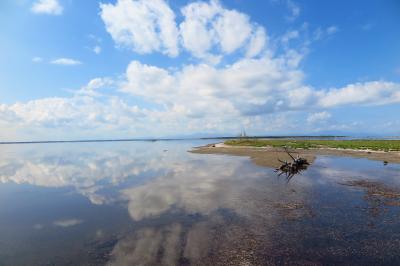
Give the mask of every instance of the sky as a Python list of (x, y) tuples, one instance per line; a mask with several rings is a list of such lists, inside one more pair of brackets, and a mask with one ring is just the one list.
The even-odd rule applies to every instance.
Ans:
[(396, 0), (334, 1), (267, 0), (263, 1), (227, 0), (193, 1), (175, 0), (1, 0), (0, 5), (0, 141), (54, 140), (238, 135), (244, 128), (249, 135), (305, 135), (333, 134), (387, 136), (400, 135), (400, 2)]

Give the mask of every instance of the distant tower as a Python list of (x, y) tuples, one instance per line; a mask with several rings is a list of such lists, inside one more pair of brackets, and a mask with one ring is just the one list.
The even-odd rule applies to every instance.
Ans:
[(239, 136), (241, 138), (246, 138), (247, 137), (245, 129), (242, 129), (242, 130)]

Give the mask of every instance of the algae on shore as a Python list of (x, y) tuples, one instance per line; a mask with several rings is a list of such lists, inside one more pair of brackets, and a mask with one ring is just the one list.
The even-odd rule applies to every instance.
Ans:
[(307, 149), (320, 148), (328, 148), (345, 149), (362, 150), (385, 151), (400, 151), (400, 140), (362, 140), (358, 139), (354, 140), (305, 140), (283, 139), (238, 139), (234, 140), (229, 140), (225, 142), (226, 145), (235, 146), (268, 147), (266, 146), (275, 147), (282, 147)]

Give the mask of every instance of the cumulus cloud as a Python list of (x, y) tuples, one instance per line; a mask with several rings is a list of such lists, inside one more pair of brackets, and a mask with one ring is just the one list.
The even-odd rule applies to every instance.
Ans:
[(308, 123), (312, 124), (326, 121), (328, 119), (331, 117), (331, 114), (325, 111), (322, 112), (314, 113), (313, 113), (308, 116), (307, 121)]
[(358, 83), (350, 84), (342, 88), (336, 88), (330, 89), (320, 92), (316, 92), (317, 95), (319, 95), (318, 105), (324, 107), (332, 107), (344, 105), (381, 105), (395, 103), (400, 103), (400, 84), (398, 83), (382, 81), (371, 81), (373, 82)]
[(104, 77), (106, 78), (97, 78), (90, 80), (88, 84), (84, 86), (79, 90), (75, 91), (72, 91), (77, 95), (85, 95), (94, 97), (96, 96), (97, 97), (102, 95), (99, 91), (100, 89), (113, 86), (115, 82), (110, 78)]
[(180, 9), (184, 19), (178, 26), (176, 22), (175, 14), (166, 2), (162, 0), (143, 1), (139, 0), (120, 0), (115, 4), (101, 4), (101, 16), (108, 31), (117, 45), (125, 46), (139, 53), (161, 52), (170, 56), (178, 56), (180, 45), (196, 57), (214, 63), (218, 63), (224, 54), (230, 54), (243, 48), (249, 58), (258, 55), (262, 50), (266, 42), (266, 36), (264, 28), (252, 22), (247, 15), (237, 11), (225, 9), (217, 0), (213, 0), (209, 2), (193, 2)]
[[(380, 105), (400, 102), (400, 84), (383, 81), (379, 81), (350, 84), (342, 88), (317, 89), (305, 84), (303, 79), (304, 75), (296, 66), (288, 56), (273, 58), (267, 56), (257, 59), (242, 59), (231, 65), (219, 68), (205, 64), (193, 65), (187, 65), (176, 71), (172, 71), (154, 66), (143, 64), (134, 60), (128, 67), (126, 75), (127, 82), (121, 88), (123, 92), (141, 96), (164, 107), (164, 113), (168, 116), (180, 116), (207, 120), (213, 118), (217, 118), (227, 123), (231, 117), (257, 116), (281, 112), (306, 110), (311, 111), (322, 108), (330, 108), (349, 105)], [(308, 121), (316, 121), (323, 118), (327, 119), (330, 114), (324, 112), (309, 117)]]
[(240, 48), (249, 37), (252, 31), (250, 20), (248, 16), (242, 13), (240, 13), (234, 10), (223, 10), (220, 17), (215, 21), (215, 29), (220, 41), (221, 50), (225, 53), (231, 53)]
[(213, 44), (215, 32), (208, 24), (211, 20), (219, 11), (219, 5), (214, 1), (209, 4), (204, 2), (195, 2), (184, 7), (181, 11), (185, 18), (185, 20), (181, 23), (180, 28), (180, 32), (182, 39), (182, 43), (184, 47), (197, 56), (204, 56), (211, 48)]
[(263, 49), (268, 41), (266, 33), (264, 28), (262, 27), (257, 27), (251, 37), (247, 48), (246, 55), (248, 57), (254, 57), (260, 54)]
[(147, 53), (159, 51), (170, 56), (176, 56), (178, 53), (178, 33), (175, 21), (175, 14), (167, 4), (162, 0), (119, 0), (114, 4), (100, 4), (101, 12), (101, 16), (106, 26), (107, 31), (110, 33), (117, 45), (125, 46), (139, 53)]
[(61, 15), (63, 12), (63, 8), (58, 1), (59, 0), (38, 0), (34, 2), (31, 8), (31, 10), (33, 13), (40, 14), (59, 15)]
[[(318, 119), (322, 111), (341, 106), (394, 104), (400, 102), (400, 84), (383, 80), (349, 84), (343, 87), (331, 88), (316, 88), (306, 83), (301, 65), (307, 49), (291, 47), (295, 40), (301, 42), (302, 29), (289, 31), (273, 40), (266, 29), (254, 22), (246, 14), (223, 7), (219, 1), (191, 2), (180, 9), (182, 16), (180, 25), (176, 24), (174, 12), (164, 0), (119, 0), (114, 4), (101, 4), (101, 16), (109, 33), (117, 45), (126, 46), (139, 53), (161, 52), (169, 56), (177, 56), (181, 47), (200, 60), (184, 62), (178, 67), (170, 68), (153, 65), (134, 60), (127, 67), (125, 75), (114, 80), (107, 77), (94, 78), (86, 85), (74, 91), (70, 97), (53, 97), (12, 104), (0, 104), (0, 123), (3, 128), (11, 128), (17, 131), (25, 127), (46, 130), (58, 128), (63, 132), (86, 130), (92, 133), (97, 129), (118, 135), (122, 132), (129, 135), (142, 136), (192, 133), (198, 131), (237, 132), (244, 124), (261, 132), (282, 128), (280, 121), (289, 112), (303, 112), (303, 121)], [(339, 30), (336, 26), (317, 29), (311, 39), (316, 40), (333, 34)], [(82, 64), (77, 59), (59, 58), (50, 63), (65, 65)], [(218, 64), (224, 57), (237, 53), (229, 59), (229, 64)], [(278, 49), (273, 48), (274, 44), (278, 44)], [(305, 112), (312, 113), (308, 118)], [(98, 42), (96, 36), (90, 36)]]
[[(265, 29), (250, 21), (250, 19), (247, 15), (235, 10), (229, 10), (222, 7), (218, 1), (211, 1), (209, 2), (197, 2), (191, 3), (181, 9), (184, 19), (179, 27), (182, 40), (183, 47), (189, 51), (195, 56), (201, 58), (212, 58), (220, 54), (230, 54), (242, 48), (247, 50), (247, 55), (251, 57), (259, 54), (264, 47), (266, 40)], [(217, 54), (212, 55), (213, 49), (217, 49)]]
[(110, 86), (114, 83), (108, 78), (98, 78), (90, 81), (87, 85), (76, 91), (74, 95), (70, 97), (59, 97), (45, 98), (7, 105), (0, 105), (0, 121), (7, 124), (12, 124), (14, 127), (19, 126), (23, 128), (29, 125), (29, 128), (41, 128), (44, 132), (59, 129), (61, 130), (60, 135), (67, 128), (72, 128), (76, 131), (85, 131), (100, 128), (104, 131), (123, 131), (129, 128), (137, 128), (140, 119), (146, 114), (146, 110), (140, 108), (135, 105), (130, 105), (120, 97), (109, 95), (103, 96), (99, 89)]
[(231, 65), (219, 68), (203, 64), (197, 65), (188, 65), (176, 72), (171, 72), (166, 69), (147, 65), (134, 61), (129, 65), (126, 73), (127, 81), (122, 88), (124, 92), (143, 96), (148, 99), (170, 107), (180, 107), (180, 111), (190, 114), (218, 114), (222, 107), (234, 114), (258, 114), (292, 110), (334, 107), (338, 106), (359, 104), (368, 105), (379, 105), (400, 102), (400, 84), (391, 82), (379, 81), (350, 84), (342, 88), (322, 89), (318, 90), (304, 84), (302, 71), (291, 65), (290, 59), (277, 57), (277, 58), (264, 57), (259, 59), (243, 59)]
[(69, 58), (59, 58), (57, 59), (56, 59), (50, 62), (52, 64), (60, 65), (64, 65), (68, 66), (79, 65), (83, 63), (78, 60), (73, 59)]
[(286, 95), (290, 90), (300, 89), (302, 94), (306, 89), (300, 88), (303, 76), (302, 72), (292, 68), (284, 58), (276, 58), (264, 57), (259, 59), (243, 59), (229, 66), (219, 68), (204, 64), (196, 65), (187, 65), (179, 71), (173, 72), (153, 66), (144, 65), (137, 61), (132, 62), (127, 69), (127, 81), (121, 89), (125, 92), (143, 96), (148, 99), (165, 105), (171, 108), (179, 108), (179, 111), (191, 115), (203, 116), (207, 114), (219, 115), (221, 108), (232, 114), (246, 114), (267, 113), (286, 108), (284, 104), (294, 107), (303, 105), (298, 101), (302, 99), (297, 97), (296, 102), (291, 101)]
[[(0, 105), (0, 120), (2, 127), (22, 131), (26, 128), (36, 128), (43, 134), (47, 132), (52, 136), (57, 129), (58, 138), (66, 137), (65, 132), (79, 132), (89, 137), (95, 132), (109, 132), (111, 136), (120, 136), (125, 133), (131, 136), (164, 136), (168, 134), (199, 132), (237, 132), (243, 126), (261, 132), (282, 132), (282, 130), (296, 130), (296, 128), (287, 128), (287, 124), (281, 123), (294, 115), (286, 116), (286, 112), (309, 112), (316, 113), (304, 118), (310, 124), (328, 118), (329, 114), (318, 110), (343, 106), (366, 105), (380, 105), (400, 103), (400, 84), (386, 81), (379, 81), (350, 84), (340, 88), (318, 89), (305, 85), (303, 72), (293, 65), (286, 56), (274, 58), (266, 56), (256, 59), (245, 58), (225, 67), (217, 67), (205, 64), (187, 65), (180, 69), (170, 70), (133, 61), (128, 66), (125, 79), (122, 83), (108, 78), (96, 78), (78, 90), (70, 97), (59, 97), (39, 99), (20, 103)], [(128, 101), (129, 97), (140, 98), (152, 104), (146, 110)], [(301, 128), (301, 124), (293, 123), (293, 127)], [(121, 96), (117, 96), (115, 90), (120, 90)]]

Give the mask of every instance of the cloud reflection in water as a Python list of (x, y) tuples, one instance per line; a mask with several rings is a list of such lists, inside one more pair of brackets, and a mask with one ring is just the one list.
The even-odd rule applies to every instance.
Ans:
[[(216, 155), (199, 155), (185, 152), (194, 144), (158, 143), (109, 143), (80, 145), (42, 146), (39, 151), (33, 146), (25, 146), (19, 150), (11, 150), (0, 155), (0, 183), (28, 184), (46, 188), (66, 188), (85, 197), (94, 205), (123, 206), (129, 215), (132, 227), (126, 230), (126, 234), (117, 237), (116, 244), (109, 247), (111, 256), (107, 258), (110, 265), (165, 265), (188, 264), (196, 265), (255, 264), (275, 263), (266, 259), (265, 254), (269, 253), (271, 258), (284, 255), (270, 253), (280, 251), (274, 245), (281, 243), (286, 248), (296, 250), (302, 241), (293, 242), (292, 239), (301, 239), (306, 236), (296, 233), (315, 228), (305, 226), (301, 220), (314, 219), (312, 206), (319, 203), (320, 195), (313, 192), (324, 193), (325, 199), (336, 196), (337, 191), (351, 193), (336, 183), (348, 178), (376, 179), (384, 173), (387, 180), (395, 182), (395, 170), (387, 167), (383, 170), (374, 163), (363, 160), (333, 159), (329, 157), (321, 157), (303, 174), (295, 177), (289, 184), (277, 179), (273, 169), (257, 167), (247, 158)], [(63, 227), (74, 227), (79, 224), (88, 226), (89, 221), (81, 217), (65, 216), (74, 218), (56, 218), (54, 224)], [(41, 233), (44, 227), (40, 222), (30, 226)], [(284, 231), (288, 221), (292, 221), (297, 227)], [(102, 238), (107, 238), (100, 227), (93, 226)], [(339, 205), (344, 209), (353, 207)], [(342, 204), (339, 198), (335, 204)], [(322, 213), (317, 209), (317, 215)]]

